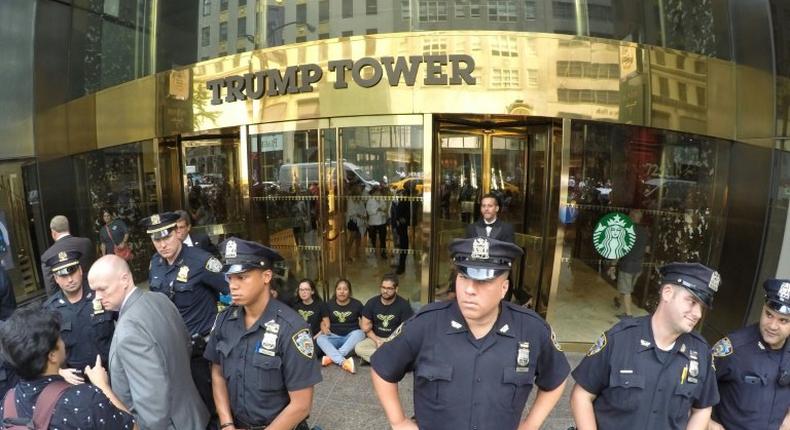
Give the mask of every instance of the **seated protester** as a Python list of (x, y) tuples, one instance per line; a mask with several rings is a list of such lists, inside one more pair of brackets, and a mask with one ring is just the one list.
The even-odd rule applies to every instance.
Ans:
[(398, 277), (394, 274), (385, 274), (382, 278), (380, 286), (380, 295), (372, 298), (366, 303), (362, 311), (362, 316), (359, 327), (366, 333), (367, 338), (358, 343), (355, 348), (356, 353), (364, 362), (369, 362), (372, 355), (393, 332), (414, 313), (408, 301), (397, 294), (398, 290)]
[(300, 281), (297, 292), (298, 296), (292, 308), (296, 310), (309, 325), (314, 339), (320, 334), (322, 325), (329, 326), (329, 314), (325, 304), (321, 300), (316, 290), (314, 282), (309, 279), (304, 279)]
[(365, 338), (364, 332), (359, 329), (359, 321), (363, 306), (361, 302), (353, 298), (350, 281), (341, 278), (336, 284), (334, 297), (325, 304), (329, 313), (329, 326), (321, 328), (322, 333), (316, 338), (316, 342), (325, 355), (322, 359), (322, 366), (327, 366), (333, 362), (350, 373), (356, 373), (355, 364), (352, 358), (346, 358), (358, 343)]
[[(113, 430), (138, 428), (133, 418), (110, 388), (107, 379), (93, 373), (92, 367), (86, 366), (85, 373), (95, 384), (68, 385), (58, 373), (66, 358), (66, 348), (61, 338), (57, 314), (43, 309), (22, 309), (13, 314), (0, 328), (0, 348), (21, 379), (17, 385), (6, 393), (0, 413), (5, 423), (12, 422), (22, 426), (32, 425), (34, 417), (38, 426), (29, 428), (68, 429), (108, 429)], [(48, 408), (42, 404), (48, 399), (55, 404)], [(44, 428), (41, 423), (48, 423)]]

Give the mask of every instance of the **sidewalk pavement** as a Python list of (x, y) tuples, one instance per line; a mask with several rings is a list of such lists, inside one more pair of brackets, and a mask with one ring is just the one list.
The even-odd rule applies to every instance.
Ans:
[[(333, 365), (322, 369), (323, 381), (316, 387), (311, 415), (308, 421), (311, 426), (320, 426), (322, 430), (386, 430), (390, 428), (372, 386), (370, 375), (370, 365), (357, 366), (357, 373), (353, 375), (346, 372), (337, 366)], [(563, 396), (544, 424), (543, 429), (554, 430), (567, 430), (573, 423), (570, 411), (569, 396), (573, 383), (571, 378), (566, 385)], [(399, 386), (401, 401), (408, 417), (413, 415), (412, 391), (413, 387), (412, 373), (408, 373)], [(566, 353), (572, 369), (580, 362), (584, 355), (580, 353)], [(525, 409), (525, 415), (534, 399), (537, 388), (533, 387), (530, 398)], [(354, 359), (359, 363), (359, 358)]]

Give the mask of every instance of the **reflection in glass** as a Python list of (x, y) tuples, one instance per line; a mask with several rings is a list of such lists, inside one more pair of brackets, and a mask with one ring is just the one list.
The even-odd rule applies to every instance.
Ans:
[[(590, 342), (626, 314), (645, 315), (655, 308), (659, 281), (658, 268), (669, 261), (693, 261), (716, 267), (719, 245), (715, 239), (723, 225), (724, 197), (723, 185), (726, 181), (729, 149), (729, 142), (643, 128), (575, 122), (572, 129), (566, 197), (560, 206), (560, 220), (564, 235), (562, 260), (556, 297), (549, 305), (552, 325), (564, 341)], [(595, 247), (597, 223), (606, 215), (617, 212), (633, 220), (636, 241), (629, 253), (617, 260), (603, 258)]]
[(186, 175), (186, 203), (185, 208), (192, 216), (192, 225), (196, 227), (220, 224), (225, 224), (224, 234), (238, 233), (241, 227), (228, 225), (241, 222), (243, 218), (239, 188), (237, 182), (237, 161), (238, 139), (233, 137), (226, 139), (218, 139), (190, 141), (184, 143), (184, 171)]

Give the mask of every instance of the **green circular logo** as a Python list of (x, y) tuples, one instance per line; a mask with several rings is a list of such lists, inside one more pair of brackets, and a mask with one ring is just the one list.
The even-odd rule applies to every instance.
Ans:
[(635, 243), (636, 235), (633, 222), (627, 215), (617, 212), (611, 212), (600, 218), (596, 224), (593, 236), (593, 243), (595, 248), (600, 255), (607, 259), (618, 259), (628, 254), (632, 249)]

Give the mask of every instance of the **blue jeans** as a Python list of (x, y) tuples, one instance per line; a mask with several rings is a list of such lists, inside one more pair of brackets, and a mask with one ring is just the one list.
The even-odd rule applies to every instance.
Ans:
[(342, 336), (331, 333), (327, 335), (322, 334), (317, 337), (316, 342), (321, 350), (337, 365), (341, 365), (349, 353), (353, 351), (356, 344), (363, 340), (366, 336), (362, 330), (356, 329), (346, 335)]

